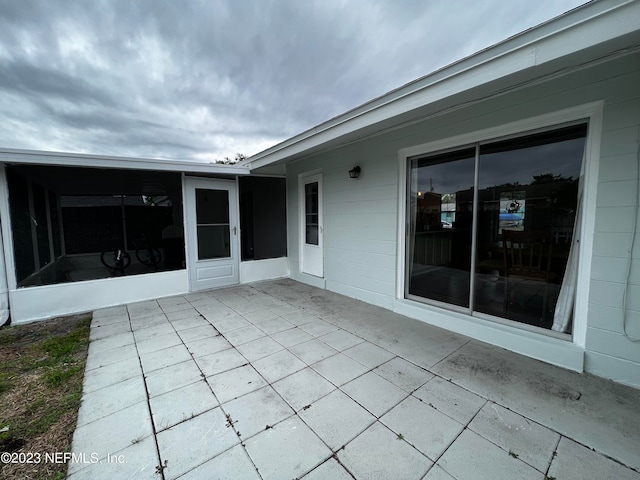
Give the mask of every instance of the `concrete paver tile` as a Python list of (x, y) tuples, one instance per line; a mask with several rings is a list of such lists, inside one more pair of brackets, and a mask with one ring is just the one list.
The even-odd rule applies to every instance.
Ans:
[(405, 441), (433, 460), (437, 459), (456, 438), (465, 427), (461, 424), (414, 397), (410, 396), (382, 417), (379, 420), (398, 435), (403, 437)]
[(74, 433), (71, 452), (79, 454), (83, 453), (89, 456), (94, 452), (101, 458), (112, 452), (116, 452), (153, 434), (152, 426), (147, 401), (143, 401), (90, 423), (77, 427)]
[(266, 333), (270, 335), (290, 329), (294, 327), (294, 325), (279, 317), (275, 317), (256, 324), (255, 325)]
[(262, 337), (247, 343), (237, 346), (238, 351), (251, 362), (253, 362), (259, 359), (277, 352), (284, 349), (281, 345), (269, 337)]
[(318, 318), (317, 320), (307, 323), (300, 325), (299, 328), (316, 337), (322, 336), (332, 332), (338, 330), (338, 327), (330, 323), (324, 321)]
[(145, 375), (147, 387), (150, 397), (153, 397), (190, 384), (202, 379), (202, 375), (198, 366), (192, 359), (150, 372)]
[(296, 327), (294, 327), (271, 335), (271, 338), (275, 340), (282, 345), (287, 348), (306, 342), (313, 339), (314, 337), (306, 332)]
[(213, 390), (220, 403), (224, 403), (268, 385), (261, 375), (250, 365), (246, 365), (211, 376), (207, 377), (207, 381)]
[(129, 344), (124, 346), (97, 351), (94, 351), (87, 359), (85, 367), (87, 371), (106, 366), (126, 360), (131, 359), (137, 359), (138, 353), (134, 344)]
[(334, 390), (336, 387), (325, 379), (311, 368), (308, 367), (276, 382), (272, 386), (285, 400), (296, 412), (307, 406)]
[(394, 478), (408, 480), (416, 480), (421, 479), (432, 465), (431, 461), (408, 444), (400, 439), (392, 432), (378, 422), (376, 422), (338, 453), (338, 457), (345, 466), (359, 479), (387, 479)]
[(334, 452), (350, 441), (363, 431), (375, 421), (375, 417), (368, 412), (345, 394), (339, 390), (335, 390), (312, 404), (309, 408), (299, 411), (299, 415), (305, 422)]
[(436, 376), (412, 394), (442, 412), (448, 415), (461, 423), (466, 424), (473, 418), (482, 407), (486, 401), (482, 398), (466, 390)]
[(185, 473), (202, 464), (235, 445), (239, 443), (239, 439), (233, 429), (227, 426), (227, 419), (219, 407), (208, 411), (199, 416), (178, 424), (157, 434), (157, 440), (161, 461), (166, 463), (164, 474), (166, 480), (171, 480)]
[(207, 377), (215, 375), (247, 364), (247, 360), (233, 348), (232, 348), (204, 356), (195, 359), (203, 373)]
[(399, 357), (396, 357), (374, 369), (374, 372), (409, 393), (414, 391), (435, 376), (433, 374)]
[[(78, 464), (69, 463), (67, 480), (102, 480), (125, 479), (158, 480), (156, 470), (160, 463), (157, 452), (154, 436), (149, 436), (141, 440), (131, 444), (116, 452), (108, 452), (108, 456), (100, 457), (96, 463)], [(88, 457), (85, 461), (91, 462), (93, 460)]]
[(257, 360), (252, 363), (253, 366), (270, 384), (300, 370), (306, 367), (306, 364), (292, 353), (286, 350), (282, 350), (269, 356)]
[(224, 404), (224, 409), (227, 414), (231, 416), (234, 427), (243, 440), (262, 431), (268, 429), (277, 423), (294, 414), (293, 410), (277, 394), (269, 385)]
[(353, 478), (335, 459), (331, 458), (319, 466), (303, 477), (303, 480), (324, 480), (328, 479), (335, 480), (352, 480)]
[(200, 480), (205, 479), (228, 480), (261, 480), (256, 470), (244, 448), (240, 445), (237, 445), (201, 465), (190, 471), (180, 478), (180, 480)]
[(117, 412), (137, 403), (146, 401), (147, 397), (143, 379), (139, 375), (129, 379), (83, 395), (81, 406), (78, 413), (77, 425), (82, 426)]
[(184, 345), (177, 345), (165, 349), (143, 355), (140, 356), (144, 372), (146, 374), (155, 370), (186, 361), (192, 358)]
[(144, 355), (150, 353), (170, 347), (181, 344), (182, 342), (181, 338), (174, 332), (163, 335), (136, 342), (139, 355)]
[(344, 392), (377, 417), (379, 417), (407, 397), (407, 393), (373, 372), (369, 372), (340, 387)]
[(318, 437), (298, 418), (294, 416), (265, 431), (246, 441), (246, 448), (263, 479), (267, 480), (299, 478), (329, 457), (331, 453)]
[(218, 406), (218, 402), (206, 382), (203, 380), (171, 391), (158, 396), (154, 397), (149, 400), (152, 414), (152, 418), (157, 432), (161, 431), (178, 423), (189, 419), (215, 407)]
[[(217, 336), (218, 336), (219, 332), (211, 325), (207, 321), (206, 324), (178, 330), (178, 334), (184, 343), (188, 342)], [(174, 322), (174, 326), (179, 323), (181, 322)]]
[(458, 480), (474, 480), (480, 478), (488, 478), (496, 480), (511, 480), (515, 478), (524, 480), (531, 479), (542, 480), (545, 476), (527, 464), (512, 456), (507, 452), (468, 429), (462, 433), (437, 462), (444, 470)]
[(492, 402), (485, 405), (469, 425), (470, 429), (504, 449), (518, 455), (519, 459), (527, 463), (545, 474), (552, 459), (555, 448), (560, 438), (559, 434), (502, 407)]
[(86, 371), (84, 376), (83, 393), (87, 393), (116, 384), (128, 379), (141, 376), (142, 372), (138, 357), (131, 357), (116, 363)]
[(312, 340), (291, 347), (288, 349), (310, 366), (313, 364), (337, 354), (339, 352), (320, 340), (311, 336)]
[(312, 368), (334, 384), (340, 386), (365, 373), (368, 368), (344, 355), (340, 353), (337, 354), (313, 364)]
[(360, 343), (364, 342), (364, 339), (356, 336), (342, 329), (334, 330), (334, 331), (324, 335), (320, 336), (319, 339), (336, 350), (341, 351), (352, 347)]
[(232, 346), (222, 335), (212, 337), (208, 337), (194, 340), (186, 341), (185, 344), (190, 353), (196, 358), (220, 352), (227, 349), (231, 348)]
[(374, 368), (390, 360), (395, 357), (395, 355), (369, 342), (363, 342), (343, 351), (344, 354), (370, 368)]
[(171, 324), (164, 319), (162, 322), (147, 328), (139, 329), (134, 329), (134, 335), (137, 342), (139, 342), (153, 338), (166, 335), (171, 333), (175, 333), (175, 331)]
[(439, 466), (435, 464), (429, 471), (423, 480), (457, 480), (450, 475)]
[(640, 474), (613, 461), (600, 454), (564, 437), (563, 436), (558, 446), (557, 453), (552, 462), (549, 471), (548, 476), (564, 480), (580, 480), (589, 478), (600, 479), (608, 478), (619, 480), (640, 480)]
[(253, 325), (248, 325), (248, 326), (233, 330), (224, 334), (225, 338), (234, 346), (238, 346), (266, 336), (265, 332)]

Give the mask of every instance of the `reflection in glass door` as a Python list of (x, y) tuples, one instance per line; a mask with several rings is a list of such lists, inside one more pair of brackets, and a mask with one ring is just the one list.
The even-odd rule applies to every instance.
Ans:
[(585, 146), (587, 124), (580, 124), (503, 140), (485, 142), (452, 151), (409, 158), (408, 167), (406, 297), (468, 308), (468, 313), (477, 312), (550, 330), (555, 323), (569, 326), (558, 331), (570, 333), (570, 319), (558, 319), (555, 312), (569, 259), (578, 257), (569, 254), (575, 246), (575, 226), (579, 210), (580, 175)]
[(410, 160), (411, 168), (408, 209), (410, 217), (410, 241), (408, 247), (408, 272), (407, 295), (420, 297), (465, 307), (469, 307), (469, 292), (471, 264), (472, 214), (473, 189), (475, 165), (475, 148)]

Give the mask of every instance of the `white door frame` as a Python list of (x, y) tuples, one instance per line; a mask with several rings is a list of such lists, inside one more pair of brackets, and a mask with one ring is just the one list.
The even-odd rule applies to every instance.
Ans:
[[(239, 219), (237, 185), (235, 181), (197, 177), (185, 177), (185, 227), (187, 254), (187, 268), (189, 272), (189, 286), (191, 292), (239, 284)], [(222, 190), (228, 191), (229, 199), (229, 226), (230, 256), (223, 258), (198, 260), (198, 246), (195, 189)]]
[[(298, 194), (299, 214), (299, 263), (301, 272), (321, 278), (324, 278), (323, 245), (323, 196), (322, 173), (317, 171), (299, 174)], [(317, 226), (318, 244), (307, 244), (306, 239), (306, 199), (305, 190), (306, 184), (318, 183), (318, 222)]]

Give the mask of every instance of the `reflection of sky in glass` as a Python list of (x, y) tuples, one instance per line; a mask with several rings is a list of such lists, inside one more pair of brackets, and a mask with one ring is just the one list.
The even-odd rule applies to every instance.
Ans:
[(572, 177), (576, 180), (579, 176), (584, 149), (585, 138), (578, 138), (539, 146), (483, 155), (481, 146), (479, 178), (479, 189), (510, 183), (518, 183), (522, 185), (530, 184), (533, 180), (533, 176), (550, 173), (556, 176), (561, 175), (566, 178)]
[(427, 192), (432, 191), (439, 194), (454, 193), (459, 191), (466, 190), (473, 186), (474, 180), (474, 164), (475, 160), (472, 156), (471, 158), (445, 163), (418, 168), (418, 191)]
[[(585, 138), (579, 138), (554, 143), (483, 155), (481, 146), (479, 181), (479, 189), (510, 183), (518, 183), (522, 185), (529, 185), (533, 180), (534, 175), (540, 175), (549, 173), (575, 179), (579, 177), (584, 148)], [(425, 192), (432, 191), (439, 194), (452, 193), (470, 189), (474, 182), (474, 157), (451, 162), (419, 167), (418, 172), (418, 191)]]

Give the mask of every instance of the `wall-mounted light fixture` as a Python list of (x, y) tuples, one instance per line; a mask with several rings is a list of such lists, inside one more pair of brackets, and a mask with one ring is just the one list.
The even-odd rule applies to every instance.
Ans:
[(349, 175), (350, 178), (354, 179), (359, 177), (361, 170), (360, 166), (355, 166), (354, 168), (348, 171)]

